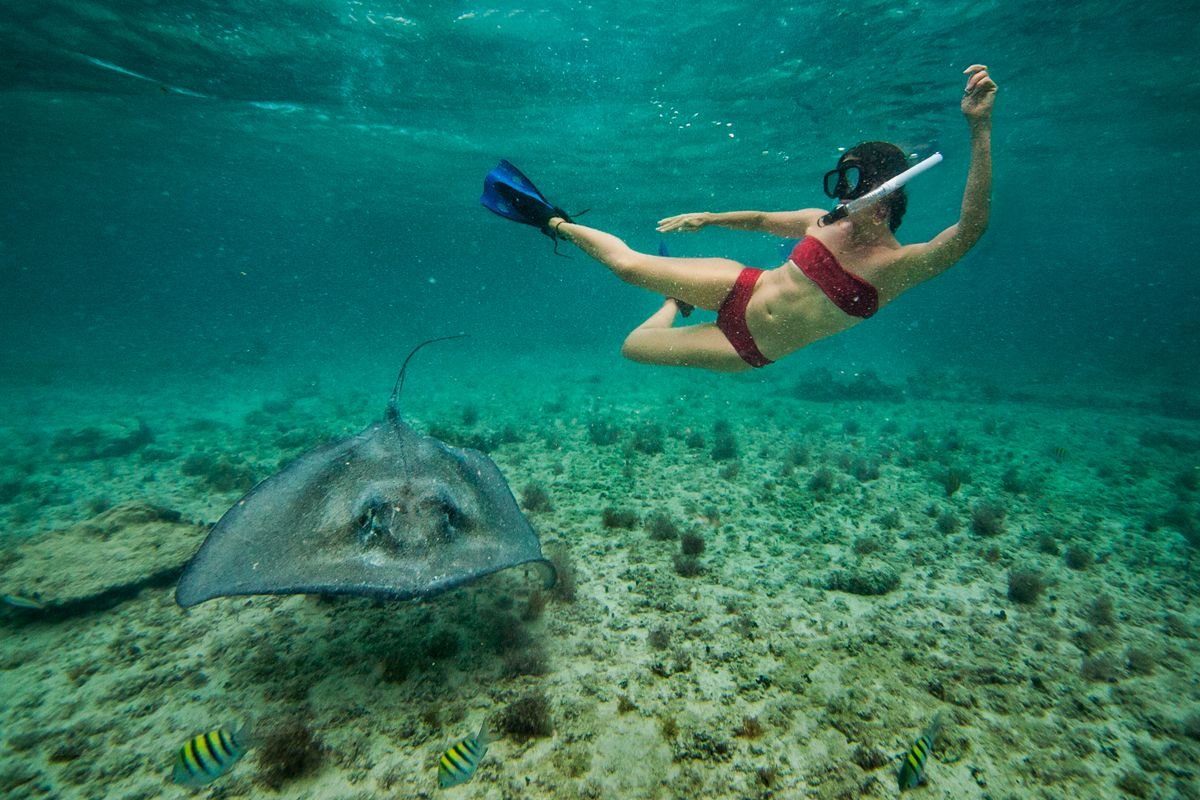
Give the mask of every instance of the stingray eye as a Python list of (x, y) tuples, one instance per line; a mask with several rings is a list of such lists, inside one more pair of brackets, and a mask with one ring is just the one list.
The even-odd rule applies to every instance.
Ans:
[(469, 519), (456, 504), (451, 503), (447, 503), (443, 505), (443, 510), (446, 515), (448, 524), (456, 530), (464, 530), (468, 527), (470, 523)]
[(375, 529), (376, 523), (376, 517), (374, 508), (368, 508), (360, 513), (355, 522), (355, 526), (358, 531), (361, 538), (369, 539)]
[(440, 491), (428, 499), (429, 508), (437, 522), (438, 532), (443, 541), (452, 540), (457, 534), (466, 531), (471, 525), (470, 519), (447, 491)]
[(355, 518), (354, 526), (360, 543), (368, 546), (380, 543), (381, 539), (387, 539), (391, 537), (392, 522), (396, 515), (396, 509), (380, 497), (372, 497), (362, 505), (359, 513)]
[(370, 529), (373, 525), (375, 515), (374, 514), (374, 509), (369, 507), (361, 512), (357, 519), (356, 524), (360, 529)]

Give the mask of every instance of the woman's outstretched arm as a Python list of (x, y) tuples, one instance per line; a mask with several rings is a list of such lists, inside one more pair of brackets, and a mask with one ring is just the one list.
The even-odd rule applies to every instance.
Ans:
[(989, 222), (992, 179), (991, 148), (991, 122), (996, 86), (983, 65), (973, 65), (964, 72), (970, 76), (960, 105), (970, 127), (971, 141), (971, 160), (961, 210), (957, 234), (965, 244), (964, 253), (980, 239)]
[(657, 232), (693, 232), (709, 225), (714, 225), (732, 229), (766, 233), (786, 238), (802, 238), (826, 211), (819, 209), (803, 209), (795, 211), (767, 212), (762, 211), (698, 212), (677, 215), (658, 220)]
[(926, 243), (907, 246), (901, 260), (890, 272), (889, 281), (901, 290), (926, 280), (946, 270), (962, 258), (981, 238), (989, 223), (992, 182), (991, 139), (991, 118), (997, 86), (988, 74), (986, 66), (975, 64), (965, 70), (968, 78), (961, 103), (961, 109), (969, 124), (971, 140), (971, 157), (959, 220)]

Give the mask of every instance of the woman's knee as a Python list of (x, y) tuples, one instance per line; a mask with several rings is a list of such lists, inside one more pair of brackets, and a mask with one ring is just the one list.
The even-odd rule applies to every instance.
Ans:
[(665, 329), (654, 329), (638, 328), (628, 334), (621, 347), (621, 354), (624, 358), (639, 363), (661, 365), (675, 365), (681, 362), (676, 348), (666, 341)]
[(606, 260), (606, 264), (615, 275), (622, 280), (628, 282), (643, 274), (648, 263), (649, 256), (635, 251), (622, 243), (621, 248), (615, 248)]
[(638, 330), (633, 330), (626, 338), (622, 344), (621, 349), (621, 355), (627, 359), (639, 363), (648, 363), (648, 352), (646, 346), (645, 337), (642, 332)]

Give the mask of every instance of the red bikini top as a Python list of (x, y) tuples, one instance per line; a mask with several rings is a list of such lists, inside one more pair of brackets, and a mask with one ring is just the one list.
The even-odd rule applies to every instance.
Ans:
[(878, 311), (878, 293), (875, 287), (860, 277), (844, 269), (823, 243), (811, 236), (800, 241), (792, 251), (790, 259), (805, 275), (817, 285), (832, 302), (848, 315), (867, 319)]

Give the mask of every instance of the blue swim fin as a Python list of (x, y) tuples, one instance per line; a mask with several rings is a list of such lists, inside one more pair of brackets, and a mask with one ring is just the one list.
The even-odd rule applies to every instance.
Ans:
[(549, 219), (559, 216), (568, 222), (572, 221), (564, 210), (550, 203), (527, 177), (509, 161), (501, 160), (499, 164), (486, 175), (480, 202), (491, 211), (508, 219), (537, 228), (552, 239), (558, 238), (549, 225)]

